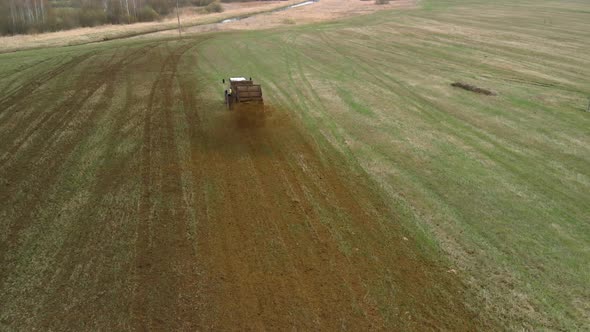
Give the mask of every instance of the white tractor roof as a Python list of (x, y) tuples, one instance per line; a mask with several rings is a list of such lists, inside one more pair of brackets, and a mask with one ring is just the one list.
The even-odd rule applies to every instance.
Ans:
[(233, 77), (229, 79), (231, 80), (229, 81), (233, 82), (246, 81), (247, 79), (243, 77)]

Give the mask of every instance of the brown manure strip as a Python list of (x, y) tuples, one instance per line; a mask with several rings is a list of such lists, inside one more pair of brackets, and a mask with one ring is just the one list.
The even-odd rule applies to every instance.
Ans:
[(343, 159), (333, 151), (322, 151), (287, 114), (288, 110), (272, 110), (261, 120), (262, 115), (248, 114), (244, 110), (220, 111), (212, 118), (216, 106), (208, 107), (206, 100), (197, 100), (189, 104), (195, 105), (200, 121), (193, 121), (192, 157), (194, 181), (197, 185), (194, 206), (198, 207), (197, 250), (201, 276), (198, 287), (203, 309), (199, 311), (199, 327), (216, 330), (260, 330), (313, 329), (332, 330), (411, 329), (420, 330), (434, 328), (457, 329), (472, 329), (475, 317), (463, 307), (462, 286), (443, 268), (422, 255), (411, 240), (405, 239), (395, 214), (358, 174), (348, 168)]

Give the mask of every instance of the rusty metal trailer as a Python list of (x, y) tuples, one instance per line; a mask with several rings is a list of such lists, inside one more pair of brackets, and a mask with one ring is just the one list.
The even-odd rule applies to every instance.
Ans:
[(243, 77), (233, 77), (229, 79), (229, 87), (225, 91), (225, 100), (228, 106), (238, 103), (263, 103), (262, 90), (260, 84), (255, 84), (251, 78), (247, 79)]

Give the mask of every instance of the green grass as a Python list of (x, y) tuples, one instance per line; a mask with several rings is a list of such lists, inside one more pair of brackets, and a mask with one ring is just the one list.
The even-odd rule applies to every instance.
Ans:
[[(541, 329), (584, 330), (590, 328), (590, 138), (590, 113), (585, 112), (590, 94), (590, 4), (584, 1), (556, 1), (552, 0), (504, 2), (446, 0), (424, 2), (415, 10), (391, 11), (334, 22), (264, 31), (215, 34), (191, 51), (198, 53), (197, 62), (186, 68), (203, 82), (216, 82), (231, 75), (251, 76), (263, 84), (265, 100), (282, 112), (288, 112), (303, 123), (321, 148), (338, 150), (348, 159), (349, 166), (365, 173), (403, 219), (404, 225), (422, 240), (422, 247), (452, 265), (473, 293), (471, 307), (487, 312), (490, 319), (509, 329)], [(84, 52), (109, 53), (133, 43), (119, 41), (102, 44), (0, 55), (0, 91), (12, 91), (21, 83)], [(450, 87), (457, 80), (497, 91), (497, 97), (484, 96)], [(211, 99), (221, 98), (217, 84), (211, 84), (202, 94)], [(79, 184), (64, 180), (69, 189)]]

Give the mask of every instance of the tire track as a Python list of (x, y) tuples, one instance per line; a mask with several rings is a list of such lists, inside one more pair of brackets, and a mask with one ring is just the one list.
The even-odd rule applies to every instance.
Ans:
[[(105, 103), (117, 95), (117, 87), (122, 85), (122, 77), (125, 81), (125, 104), (120, 108), (108, 112), (108, 116), (113, 120), (104, 144), (103, 157), (91, 182), (87, 187), (89, 191), (87, 201), (76, 216), (78, 222), (70, 228), (70, 235), (66, 238), (58, 255), (61, 259), (55, 264), (60, 267), (58, 273), (46, 276), (48, 289), (63, 289), (69, 287), (73, 288), (82, 282), (87, 286), (77, 290), (65, 303), (57, 296), (49, 296), (43, 305), (41, 325), (56, 330), (81, 330), (80, 321), (92, 322), (100, 327), (100, 320), (107, 323), (108, 329), (121, 329), (116, 324), (124, 320), (124, 314), (118, 312), (117, 308), (126, 306), (131, 300), (116, 295), (132, 286), (132, 276), (127, 274), (133, 270), (133, 262), (122, 262), (109, 255), (110, 250), (116, 250), (119, 244), (115, 241), (128, 242), (131, 248), (133, 231), (116, 225), (118, 220), (126, 220), (120, 226), (129, 224), (133, 219), (124, 208), (119, 196), (126, 196), (125, 192), (133, 188), (133, 178), (135, 153), (123, 154), (117, 152), (120, 142), (125, 139), (124, 129), (127, 124), (140, 115), (140, 101), (134, 93), (134, 86), (131, 78), (133, 73), (128, 68), (123, 68), (112, 77), (111, 83), (104, 94), (98, 108), (110, 109)], [(94, 269), (94, 277), (87, 276), (72, 280), (72, 276), (80, 266)], [(116, 270), (99, 263), (102, 262), (123, 263), (123, 268)], [(103, 213), (99, 218), (95, 214), (98, 208)], [(69, 318), (70, 312), (75, 312), (75, 319)]]
[(175, 140), (175, 128), (172, 110), (174, 103), (174, 86), (178, 63), (183, 54), (195, 45), (189, 43), (171, 50), (169, 55), (163, 62), (157, 78), (151, 89), (144, 121), (144, 132), (141, 163), (142, 192), (139, 207), (139, 222), (137, 230), (136, 259), (136, 287), (134, 291), (133, 318), (135, 327), (142, 330), (163, 329), (173, 329), (194, 330), (195, 290), (196, 284), (195, 255), (190, 238), (190, 230), (181, 179), (181, 167)]
[(36, 62), (32, 64), (27, 63), (19, 66), (10, 70), (5, 71), (3, 75), (0, 75), (0, 80), (3, 80), (8, 78), (18, 73), (20, 73), (26, 70), (32, 69), (37, 66), (41, 64), (45, 63), (54, 59), (55, 58), (47, 58)]
[[(530, 177), (530, 174), (542, 174), (546, 170), (542, 169), (531, 173), (532, 168), (544, 165), (541, 159), (538, 163), (528, 165), (525, 171), (518, 167), (511, 166), (494, 156), (488, 148), (481, 147), (483, 142), (494, 147), (494, 151), (502, 153), (507, 156), (506, 160), (518, 160), (524, 158), (507, 147), (511, 144), (501, 137), (513, 137), (513, 133), (507, 131), (505, 135), (490, 136), (482, 129), (474, 119), (460, 115), (453, 111), (435, 103), (409, 88), (391, 76), (383, 73), (375, 73), (374, 69), (357, 62), (357, 66), (363, 70), (382, 86), (388, 87), (392, 90), (403, 91), (415, 100), (419, 100), (422, 104), (434, 109), (441, 109), (445, 112), (421, 112), (422, 118), (438, 123), (448, 129), (448, 132), (453, 132), (455, 137), (491, 160), (504, 169), (523, 178)], [(584, 173), (582, 165), (588, 164), (585, 160), (564, 153), (560, 150), (547, 145), (541, 145), (537, 143), (526, 143), (520, 139), (522, 145), (529, 145), (529, 148), (545, 152), (550, 155), (559, 156), (562, 160), (572, 159), (576, 162), (571, 164), (577, 172)], [(537, 177), (528, 182), (532, 188), (545, 188), (541, 190), (536, 191), (541, 192), (547, 188), (559, 188), (550, 184), (542, 177)], [(324, 34), (319, 35), (329, 46), (334, 43)], [(346, 58), (352, 57), (334, 47), (333, 49)], [(373, 63), (377, 69), (380, 64), (372, 60), (367, 61)], [(554, 189), (558, 194), (566, 196), (560, 189)], [(459, 131), (452, 128), (452, 124), (463, 129)], [(568, 200), (575, 201), (577, 197), (569, 196)], [(500, 132), (504, 129), (496, 129), (495, 132)], [(446, 121), (440, 121), (443, 117)]]
[[(48, 66), (53, 67), (60, 64), (63, 60), (57, 57), (52, 58), (47, 58), (36, 62), (32, 64), (25, 64), (18, 67), (7, 73), (0, 78), (0, 82), (2, 86), (3, 91), (5, 91), (5, 95), (9, 95), (15, 92), (23, 86), (18, 84), (21, 83), (21, 78), (25, 77), (30, 72), (36, 72), (38, 67), (42, 64), (46, 64)], [(0, 119), (3, 117), (0, 113)]]
[[(36, 123), (33, 119), (38, 115), (32, 114), (29, 119), (25, 119), (25, 124), (35, 123), (29, 130), (22, 130), (22, 128), (15, 128), (14, 132), (23, 134), (19, 139), (10, 137), (11, 133), (6, 134), (6, 139), (14, 142), (13, 146), (7, 149), (0, 158), (0, 171), (2, 171), (12, 156), (14, 160), (14, 157), (17, 152), (22, 153), (27, 153), (28, 160), (35, 160), (34, 156), (45, 149), (48, 145), (52, 143), (52, 137), (56, 136), (65, 127), (74, 119), (84, 104), (101, 88), (109, 83), (112, 77), (122, 68), (134, 60), (137, 55), (149, 51), (148, 46), (129, 53), (120, 60), (115, 63), (111, 63), (116, 57), (115, 53), (104, 66), (105, 69), (99, 73), (92, 73), (93, 68), (89, 67), (82, 74), (78, 82), (76, 82), (76, 89), (73, 95), (58, 105), (50, 111), (46, 112)], [(29, 151), (21, 151), (24, 145), (26, 144)]]
[(94, 50), (75, 57), (69, 61), (39, 76), (34, 80), (26, 83), (14, 92), (0, 99), (0, 115), (12, 108), (16, 108), (28, 100), (29, 96), (42, 86), (63, 73), (70, 70), (97, 53)]
[[(13, 146), (6, 151), (0, 158), (0, 171), (6, 160), (12, 156), (36, 134), (42, 133), (41, 129), (51, 123), (51, 121), (58, 121), (66, 119), (80, 109), (85, 102), (94, 95), (96, 91), (102, 87), (107, 81), (100, 77), (103, 73), (91, 75), (93, 68), (88, 65), (83, 71), (75, 85), (74, 92), (71, 96), (40, 116), (34, 112), (20, 122), (25, 126), (15, 125), (14, 129), (6, 134), (6, 139), (13, 142)], [(111, 62), (116, 58), (117, 52), (115, 52), (105, 64), (106, 69), (104, 73), (106, 77), (110, 73), (109, 70), (112, 65)], [(50, 142), (49, 138), (59, 132), (52, 131), (44, 132), (51, 136), (43, 139), (41, 144)], [(62, 115), (61, 119), (58, 115)]]
[[(64, 109), (62, 117), (52, 117), (56, 112), (50, 112), (28, 135), (33, 140), (27, 144), (28, 149), (17, 158), (13, 156), (24, 143), (24, 141), (10, 149), (6, 155), (12, 156), (12, 163), (7, 165), (7, 159), (0, 167), (0, 179), (10, 180), (10, 186), (5, 190), (0, 191), (0, 201), (5, 202), (3, 213), (12, 214), (11, 223), (5, 226), (7, 233), (4, 241), (0, 242), (0, 264), (3, 268), (0, 274), (1, 285), (9, 273), (11, 264), (6, 261), (6, 253), (17, 247), (20, 241), (20, 233), (25, 229), (35, 220), (38, 209), (47, 201), (51, 190), (33, 191), (32, 188), (53, 188), (59, 179), (60, 171), (68, 158), (81, 141), (88, 137), (88, 132), (94, 128), (93, 124), (96, 118), (101, 115), (101, 110), (110, 106), (112, 95), (114, 88), (112, 80), (123, 66), (130, 62), (135, 54), (146, 49), (132, 52), (115, 63), (105, 64), (105, 71), (85, 77), (86, 81), (77, 83), (85, 88), (80, 88), (80, 93), (74, 95), (55, 109)], [(104, 85), (106, 94), (100, 99), (98, 104), (86, 114), (81, 114), (80, 110), (86, 101), (98, 91)], [(72, 121), (76, 121), (75, 130), (69, 137), (53, 138), (62, 132)], [(43, 158), (47, 152), (51, 151), (51, 158)], [(116, 60), (112, 57), (109, 61)]]

